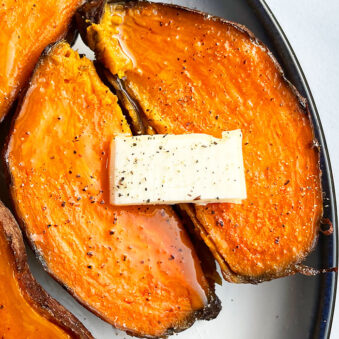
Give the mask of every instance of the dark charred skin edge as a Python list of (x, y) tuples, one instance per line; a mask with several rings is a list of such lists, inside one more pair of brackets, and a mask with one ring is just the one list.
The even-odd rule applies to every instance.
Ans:
[(89, 331), (82, 325), (80, 321), (60, 304), (50, 296), (42, 288), (33, 277), (29, 269), (26, 251), (21, 232), (11, 212), (0, 201), (0, 232), (3, 232), (8, 243), (14, 263), (15, 275), (21, 289), (25, 298), (36, 311), (47, 319), (61, 328), (74, 338), (93, 338)]
[(104, 8), (107, 0), (89, 0), (80, 7), (75, 14), (75, 19), (81, 36), (84, 42), (87, 44), (87, 28), (93, 23), (98, 23), (100, 20), (104, 12)]
[[(311, 247), (301, 256), (297, 262), (292, 263), (279, 272), (269, 273), (260, 277), (243, 276), (233, 272), (216, 248), (203, 226), (196, 217), (193, 205), (181, 204), (180, 208), (190, 215), (191, 219), (212, 252), (222, 269), (223, 276), (227, 281), (235, 283), (250, 283), (255, 284), (281, 277), (289, 276), (298, 273), (309, 275), (309, 271), (321, 273), (334, 271), (336, 268), (332, 268), (321, 270), (315, 270), (299, 264), (315, 249), (319, 235), (321, 218), (317, 222), (317, 234)], [(173, 8), (179, 11), (184, 11), (200, 15), (206, 19), (219, 22), (232, 27), (248, 36), (251, 42), (260, 47), (269, 55), (281, 77), (282, 81), (288, 86), (297, 99), (300, 107), (307, 117), (313, 133), (313, 141), (310, 146), (316, 150), (318, 158), (319, 179), (321, 184), (320, 154), (321, 148), (314, 134), (314, 128), (310, 112), (307, 101), (299, 92), (296, 88), (286, 77), (282, 68), (272, 53), (263, 42), (258, 39), (248, 28), (240, 24), (218, 17), (209, 15), (200, 11), (176, 5), (171, 4), (155, 3), (161, 5)], [(104, 12), (104, 8), (106, 4), (120, 3), (129, 6), (135, 6), (142, 2), (152, 3), (148, 1), (139, 1), (131, 0), (125, 1), (109, 0), (105, 1), (101, 0), (91, 0), (87, 3), (92, 5), (92, 9), (97, 4), (98, 7), (96, 12), (92, 10), (95, 15), (87, 14), (86, 21), (77, 20), (80, 33), (86, 43), (86, 30), (90, 23), (99, 23)], [(135, 113), (148, 129), (149, 123), (137, 100), (130, 94), (126, 88), (124, 79), (116, 80), (118, 76), (110, 74), (108, 77), (106, 73), (107, 79), (120, 94), (125, 99), (121, 102), (127, 101), (131, 101), (129, 106), (135, 108)], [(79, 13), (85, 13), (87, 4), (79, 8)], [(81, 27), (87, 27), (82, 30)]]
[[(44, 61), (44, 59), (48, 57), (59, 44), (68, 41), (62, 40), (48, 45), (42, 53), (38, 62), (35, 67), (30, 80), (27, 84), (25, 90), (21, 94), (19, 98), (15, 113), (12, 119), (11, 124), (2, 153), (2, 160), (4, 164), (5, 172), (6, 177), (10, 194), (10, 205), (11, 209), (14, 213), (15, 218), (24, 234), (24, 237), (34, 252), (36, 257), (43, 267), (46, 272), (56, 281), (84, 307), (91, 312), (103, 320), (113, 325), (110, 319), (106, 318), (95, 310), (87, 303), (76, 295), (74, 291), (60, 280), (48, 266), (42, 255), (36, 247), (33, 240), (29, 236), (25, 223), (20, 216), (19, 209), (13, 197), (12, 193), (13, 181), (8, 161), (9, 144), (11, 135), (14, 128), (16, 118), (18, 117), (23, 102), (35, 73)], [(118, 329), (124, 331), (128, 334), (135, 337), (153, 339), (162, 338), (166, 338), (171, 335), (181, 332), (193, 325), (196, 320), (208, 320), (216, 318), (221, 309), (221, 302), (214, 292), (214, 288), (211, 287), (208, 297), (208, 304), (202, 309), (192, 313), (190, 317), (185, 320), (185, 323), (181, 324), (177, 327), (168, 329), (163, 335), (156, 337), (142, 334), (134, 332), (122, 327), (115, 327)], [(87, 338), (93, 338), (91, 335)]]
[[(121, 80), (116, 77), (111, 75), (111, 73), (98, 62), (96, 60), (94, 63), (97, 72), (100, 78), (104, 83), (111, 91), (113, 93), (118, 97), (118, 103), (121, 108), (126, 119), (132, 131), (132, 135), (139, 135), (146, 134), (146, 129), (143, 122), (139, 116), (139, 115), (134, 116), (137, 121), (136, 124), (129, 114), (130, 110), (136, 111), (141, 109), (140, 107), (134, 106), (135, 102), (129, 97), (127, 92), (122, 93), (120, 84)], [(130, 109), (127, 108), (128, 105), (131, 105)]]
[[(74, 16), (73, 16), (67, 28), (56, 40), (56, 41), (50, 44), (43, 50), (42, 55), (48, 47), (53, 45), (57, 43), (62, 40), (64, 40), (68, 42), (71, 46), (73, 46), (79, 34), (78, 27), (77, 23)], [(2, 123), (5, 117), (9, 114), (16, 111), (19, 102), (21, 97), (25, 94), (29, 85), (30, 80), (35, 71), (36, 67), (36, 65), (32, 70), (31, 74), (28, 78), (28, 79), (18, 91), (14, 98), (13, 99), (6, 113), (1, 119), (0, 117), (0, 123)], [(83, 2), (87, 0), (83, 0), (82, 3), (85, 3)], [(82, 6), (84, 5), (79, 5)]]
[(320, 232), (325, 235), (328, 236), (333, 234), (334, 230), (334, 228), (332, 222), (327, 218), (322, 218), (321, 221), (320, 228)]

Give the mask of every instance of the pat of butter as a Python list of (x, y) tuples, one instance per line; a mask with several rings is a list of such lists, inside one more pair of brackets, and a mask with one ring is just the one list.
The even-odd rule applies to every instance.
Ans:
[(246, 199), (246, 189), (242, 151), (242, 134), (240, 129), (235, 131), (223, 132), (220, 139), (204, 134), (166, 135), (116, 136), (111, 144), (110, 173), (110, 203), (116, 205), (167, 204), (188, 203), (201, 203), (224, 202), (240, 203), (242, 199)]

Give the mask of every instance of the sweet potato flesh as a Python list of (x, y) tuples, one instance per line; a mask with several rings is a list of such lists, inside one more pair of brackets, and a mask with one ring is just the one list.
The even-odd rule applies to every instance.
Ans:
[(82, 2), (82, 0), (45, 0), (41, 1), (33, 0), (0, 0), (0, 119), (1, 121), (16, 97), (19, 91), (28, 79), (41, 53), (46, 46), (53, 42), (66, 33), (71, 18), (76, 9)]
[[(207, 306), (211, 295), (196, 255), (179, 219), (168, 206), (119, 208), (109, 204), (108, 164), (110, 142), (114, 136), (121, 133), (130, 134), (130, 129), (117, 103), (117, 99), (100, 80), (92, 63), (87, 58), (82, 58), (65, 43), (60, 43), (42, 60), (35, 73), (29, 89), (18, 113), (8, 147), (7, 160), (12, 179), (11, 191), (16, 208), (29, 238), (42, 258), (51, 274), (60, 281), (87, 307), (118, 328), (127, 330), (138, 335), (161, 336), (171, 329), (179, 330), (189, 326), (197, 312)], [(125, 168), (128, 172), (134, 168)]]
[(88, 29), (88, 41), (99, 59), (110, 72), (123, 78), (126, 90), (141, 106), (140, 114), (157, 133), (206, 133), (220, 138), (224, 130), (241, 129), (243, 134), (243, 151), (248, 197), (242, 204), (212, 204), (205, 206), (189, 207), (193, 219), (221, 265), (226, 279), (233, 281), (257, 281), (287, 274), (296, 262), (301, 261), (314, 246), (322, 210), (322, 199), (318, 161), (318, 149), (313, 145), (314, 135), (306, 110), (302, 106), (294, 89), (282, 76), (279, 68), (266, 49), (241, 27), (218, 19), (208, 18), (198, 13), (164, 5), (140, 2), (123, 5), (106, 5), (105, 12), (99, 24), (93, 25)]
[(30, 304), (26, 299), (23, 291), (22, 291), (16, 276), (16, 269), (15, 258), (0, 224), (0, 226), (0, 309), (0, 335), (4, 338), (70, 338), (70, 336), (60, 328), (38, 313)]

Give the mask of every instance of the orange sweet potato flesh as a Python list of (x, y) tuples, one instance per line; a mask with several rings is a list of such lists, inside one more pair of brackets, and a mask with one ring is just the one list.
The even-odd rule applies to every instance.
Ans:
[(294, 273), (298, 263), (302, 261), (315, 245), (322, 211), (322, 194), (320, 181), (319, 156), (305, 102), (290, 83), (285, 79), (279, 66), (266, 47), (242, 26), (196, 12), (174, 6), (144, 2), (129, 2), (125, 4), (108, 4), (99, 21), (87, 28), (86, 39), (100, 61), (116, 80), (112, 82), (121, 90), (126, 102), (134, 101), (134, 105), (126, 105), (135, 124), (140, 125), (140, 120), (145, 125), (143, 130), (174, 134), (193, 133), (206, 133), (220, 138), (222, 131), (241, 129), (243, 134), (243, 152), (248, 198), (241, 204), (210, 204), (206, 206), (182, 206), (190, 216), (221, 266), (225, 279), (235, 282), (257, 282)]
[(123, 133), (130, 134), (130, 129), (117, 103), (117, 99), (100, 80), (91, 61), (81, 57), (65, 43), (61, 42), (52, 48), (39, 63), (18, 111), (9, 142), (6, 156), (12, 182), (11, 191), (16, 210), (27, 236), (49, 272), (60, 282), (83, 304), (95, 313), (118, 328), (139, 336), (160, 337), (190, 326), (196, 318), (207, 318), (215, 316), (219, 311), (219, 304), (201, 269), (200, 263), (181, 222), (169, 206), (119, 208), (109, 204), (108, 162), (110, 142), (115, 135)]
[(48, 295), (35, 280), (31, 274), (27, 262), (27, 256), (20, 229), (10, 211), (0, 201), (0, 277), (1, 281), (0, 288), (0, 334), (2, 338), (47, 338), (93, 338), (80, 322), (62, 306)]
[(18, 93), (26, 83), (41, 53), (47, 45), (57, 40), (66, 34), (72, 16), (77, 8), (84, 1), (82, 0), (0, 0), (0, 121), (2, 120), (14, 101)]

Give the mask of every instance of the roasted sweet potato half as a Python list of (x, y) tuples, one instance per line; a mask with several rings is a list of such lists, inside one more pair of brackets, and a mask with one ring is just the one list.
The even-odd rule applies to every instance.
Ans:
[(79, 5), (83, 4), (84, 0), (45, 0), (41, 1), (31, 0), (0, 0), (0, 122), (9, 109), (18, 93), (28, 80), (40, 55), (46, 46), (51, 43), (66, 35), (72, 16)]
[(220, 306), (201, 269), (200, 263), (190, 241), (180, 221), (171, 208), (165, 206), (120, 208), (109, 205), (108, 164), (109, 145), (114, 136), (121, 133), (130, 134), (130, 129), (117, 103), (117, 99), (101, 81), (91, 61), (73, 51), (67, 43), (61, 42), (48, 51), (37, 67), (27, 92), (19, 108), (10, 138), (6, 156), (11, 178), (11, 193), (19, 219), (30, 241), (49, 273), (65, 286), (79, 301), (95, 313), (118, 328), (139, 336), (160, 337), (189, 327), (196, 318), (211, 318), (218, 314)]
[[(212, 204), (205, 206), (181, 206), (190, 216), (221, 266), (225, 279), (234, 282), (258, 282), (294, 273), (296, 269), (296, 264), (301, 262), (314, 247), (322, 214), (322, 193), (320, 180), (319, 155), (305, 101), (285, 78), (281, 69), (266, 47), (260, 42), (244, 27), (224, 20), (174, 6), (144, 2), (133, 2), (101, 5), (96, 10), (88, 11), (87, 18), (93, 17), (95, 22), (82, 31), (86, 40), (100, 61), (110, 73), (108, 77), (120, 93), (139, 132), (180, 134), (185, 133), (206, 133), (220, 138), (222, 131), (241, 129), (243, 134), (243, 151), (248, 197), (242, 204)], [(77, 16), (81, 27), (86, 27), (81, 22), (86, 16), (87, 5), (82, 8)]]
[(92, 338), (92, 336), (76, 318), (54, 299), (48, 295), (36, 281), (31, 274), (28, 265), (26, 252), (20, 229), (10, 211), (0, 201), (0, 276), (1, 280), (0, 289), (0, 334), (2, 338)]

